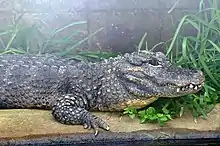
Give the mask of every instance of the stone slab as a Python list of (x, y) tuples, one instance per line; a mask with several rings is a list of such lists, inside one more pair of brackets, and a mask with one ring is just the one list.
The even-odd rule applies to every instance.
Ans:
[[(17, 109), (16, 109), (11, 110), (0, 110), (0, 139), (4, 140), (21, 139), (35, 138), (44, 137), (68, 135), (87, 134), (94, 137), (92, 130), (85, 129), (80, 125), (67, 125), (61, 124), (55, 121), (52, 116), (50, 111), (42, 110)], [(120, 113), (107, 113), (109, 112), (103, 113), (99, 112), (93, 113), (105, 119), (110, 124), (111, 132), (107, 132), (101, 130), (99, 135), (102, 135), (104, 133), (108, 135), (109, 134), (131, 133), (135, 132), (146, 131), (144, 132), (150, 131), (168, 129), (174, 131), (180, 131), (177, 129), (194, 130), (200, 132), (215, 131), (220, 132), (220, 114), (219, 116), (220, 108), (220, 103), (209, 113), (207, 121), (201, 118), (197, 119), (197, 123), (195, 123), (191, 115), (185, 114), (183, 117), (175, 119), (169, 122), (163, 127), (158, 126), (158, 124), (152, 124), (148, 123), (144, 124), (139, 124), (138, 119), (131, 119), (127, 116), (121, 116)], [(185, 130), (179, 130), (183, 132)]]

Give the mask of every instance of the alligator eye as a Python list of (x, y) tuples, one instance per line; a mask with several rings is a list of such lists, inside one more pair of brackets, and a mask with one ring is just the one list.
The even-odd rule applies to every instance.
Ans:
[(154, 58), (152, 59), (150, 59), (148, 63), (153, 66), (161, 66), (158, 60)]

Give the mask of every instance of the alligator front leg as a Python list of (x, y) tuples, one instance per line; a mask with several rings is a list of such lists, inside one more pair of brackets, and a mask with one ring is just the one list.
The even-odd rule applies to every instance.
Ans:
[(64, 124), (71, 124), (75, 125), (76, 124), (81, 124), (85, 126), (83, 127), (87, 129), (93, 128), (95, 132), (95, 135), (97, 135), (99, 131), (98, 132), (98, 128), (102, 128), (106, 130), (109, 130), (109, 125), (102, 119), (92, 114), (88, 111), (86, 109), (87, 105), (88, 105), (86, 101), (79, 97), (75, 97), (74, 95), (68, 94), (63, 97), (58, 99), (53, 106), (52, 110), (52, 114), (57, 121)]

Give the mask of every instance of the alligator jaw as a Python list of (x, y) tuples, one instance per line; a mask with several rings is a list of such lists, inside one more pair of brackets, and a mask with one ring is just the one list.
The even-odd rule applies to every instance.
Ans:
[(204, 82), (200, 84), (193, 84), (191, 83), (187, 85), (178, 87), (177, 86), (176, 91), (177, 93), (181, 92), (185, 92), (190, 91), (191, 92), (196, 91), (194, 92), (201, 90), (201, 89), (204, 84)]
[(147, 98), (152, 96), (161, 97), (170, 97), (172, 98), (182, 96), (193, 93), (197, 92), (202, 89), (205, 79), (203, 72), (199, 70), (177, 67), (171, 64), (164, 54), (156, 52), (157, 53), (147, 53), (141, 52), (143, 53), (134, 53), (126, 58), (126, 60), (122, 62), (118, 68), (119, 68), (118, 76), (120, 80), (129, 93), (133, 94), (136, 96), (140, 96), (146, 99)]

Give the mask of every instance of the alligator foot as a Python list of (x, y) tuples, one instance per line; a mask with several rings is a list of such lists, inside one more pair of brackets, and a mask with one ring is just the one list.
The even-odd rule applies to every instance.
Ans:
[(52, 114), (57, 121), (64, 124), (73, 124), (71, 125), (81, 124), (85, 127), (83, 128), (89, 129), (93, 128), (95, 136), (98, 135), (99, 131), (98, 129), (101, 128), (105, 130), (109, 130), (109, 125), (102, 119), (92, 114), (84, 108), (76, 104), (77, 102), (72, 100), (74, 99), (69, 96), (64, 98), (60, 98), (53, 106), (52, 110)]

